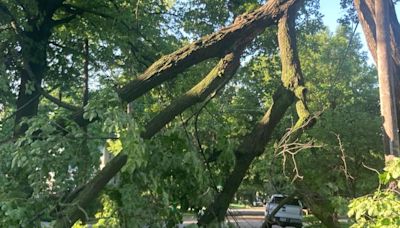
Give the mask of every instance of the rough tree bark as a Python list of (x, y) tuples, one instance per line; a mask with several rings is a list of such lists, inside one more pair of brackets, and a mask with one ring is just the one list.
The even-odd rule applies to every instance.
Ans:
[(253, 12), (239, 16), (235, 19), (234, 23), (212, 34), (203, 37), (195, 42), (191, 43), (172, 53), (163, 57), (150, 66), (145, 72), (130, 82), (126, 85), (119, 89), (118, 93), (121, 99), (127, 102), (131, 102), (150, 90), (167, 80), (172, 79), (189, 67), (210, 58), (225, 56), (233, 47), (247, 39), (253, 39), (262, 32), (269, 26), (275, 24), (277, 19), (279, 19), (284, 11), (299, 0), (286, 0), (282, 1), (276, 0), (271, 0)]
[[(215, 221), (220, 223), (224, 220), (228, 207), (253, 160), (263, 153), (274, 129), (283, 117), (287, 109), (292, 105), (296, 98), (297, 102), (296, 107), (299, 118), (298, 122), (302, 122), (308, 119), (309, 115), (305, 101), (305, 89), (301, 70), (297, 52), (294, 22), (295, 24), (296, 12), (303, 1), (299, 1), (287, 9), (280, 19), (278, 25), (278, 39), (281, 56), (282, 68), (282, 88), (275, 93), (272, 106), (249, 135), (247, 135), (236, 151), (236, 162), (233, 170), (225, 181), (223, 190), (215, 196), (215, 199), (205, 212), (198, 222), (199, 226), (205, 226)], [(297, 128), (303, 124), (296, 123), (295, 128)]]
[(394, 81), (392, 69), (392, 61), (389, 47), (390, 43), (389, 38), (389, 20), (388, 15), (389, 1), (391, 2), (391, 0), (382, 0), (380, 1), (375, 1), (375, 15), (379, 15), (376, 19), (377, 61), (377, 65), (380, 93), (381, 114), (383, 118), (383, 128), (385, 135), (388, 139), (388, 145), (389, 149), (386, 153), (397, 156), (399, 155), (399, 140), (396, 107), (394, 92)]
[[(395, 94), (391, 95), (394, 102), (388, 103), (396, 106), (394, 111), (390, 111), (389, 113), (393, 113), (394, 118), (382, 116), (385, 118), (384, 125), (390, 122), (397, 122), (394, 130), (388, 131), (386, 125), (384, 135), (384, 150), (386, 154), (390, 154), (390, 138), (397, 138), (393, 140), (396, 148), (398, 148), (398, 135), (397, 129), (399, 128), (400, 120), (400, 48), (400, 26), (395, 13), (393, 1), (359, 0), (354, 0), (354, 4), (357, 11), (359, 20), (362, 26), (370, 52), (377, 64), (378, 70), (382, 72), (379, 68), (383, 66), (380, 64), (378, 52), (379, 43), (383, 45), (387, 45), (390, 51), (387, 56), (386, 63), (393, 66), (386, 71), (389, 72), (393, 75), (391, 82), (393, 90), (389, 86), (385, 89), (381, 86), (380, 94), (387, 92)], [(376, 13), (377, 10), (382, 10), (382, 8), (376, 9), (376, 5), (377, 3), (386, 5), (386, 12)], [(381, 38), (386, 39), (384, 42), (377, 42), (380, 36), (385, 36)], [(384, 27), (382, 26), (387, 26), (386, 31), (378, 31)], [(389, 132), (397, 133), (395, 136)], [(398, 149), (397, 149), (396, 155), (399, 156)], [(382, 106), (387, 106), (381, 101)], [(385, 20), (384, 25), (382, 23), (383, 19)], [(385, 50), (385, 48), (380, 48), (380, 50)], [(381, 77), (380, 78), (380, 84), (382, 84)], [(377, 24), (381, 22), (381, 26)], [(381, 15), (378, 17), (375, 15)], [(398, 114), (394, 114), (395, 111)]]
[(243, 46), (238, 50), (233, 51), (220, 60), (218, 64), (212, 69), (206, 77), (195, 86), (183, 95), (177, 98), (167, 107), (156, 115), (145, 127), (145, 131), (141, 133), (141, 137), (145, 139), (149, 139), (162, 129), (166, 124), (173, 120), (174, 117), (180, 114), (189, 107), (197, 103), (202, 102), (208, 97), (224, 86), (232, 77), (234, 75), (240, 64), (240, 58), (243, 51)]
[[(363, 30), (367, 43), (369, 49), (373, 58), (377, 63), (377, 57), (376, 50), (377, 52), (376, 31), (376, 27), (375, 4), (375, 0), (354, 0), (354, 4), (357, 12), (359, 21), (362, 26)], [(392, 1), (389, 1), (389, 6), (386, 17), (387, 16), (389, 20), (389, 30), (388, 34), (390, 35), (390, 47), (392, 51), (391, 54), (393, 60), (397, 66), (400, 66), (400, 25), (397, 18), (394, 6)]]
[(56, 228), (71, 227), (77, 220), (81, 219), (85, 220), (85, 208), (87, 208), (93, 200), (95, 200), (100, 192), (106, 185), (120, 170), (127, 162), (127, 155), (119, 154), (110, 161), (105, 168), (104, 168), (91, 180), (81, 189), (79, 193), (75, 193), (76, 197), (70, 197), (67, 202), (63, 202), (64, 207), (61, 209), (64, 209), (57, 220), (54, 226)]
[[(144, 73), (120, 89), (118, 93), (121, 99), (126, 102), (131, 102), (156, 86), (167, 80), (172, 79), (189, 67), (206, 59), (226, 55), (246, 39), (249, 43), (267, 27), (273, 24), (286, 12), (288, 8), (295, 4), (300, 4), (298, 0), (271, 0), (258, 9), (251, 13), (243, 15), (237, 18), (233, 24), (218, 31), (182, 48), (175, 52), (162, 58), (149, 67)], [(260, 124), (256, 129), (267, 126), (274, 126), (279, 121), (275, 120), (280, 117), (292, 102), (294, 94), (286, 89), (281, 89), (279, 93), (282, 96), (278, 99), (278, 103), (274, 105)], [(61, 213), (62, 217), (57, 220), (57, 224), (61, 224), (67, 217), (72, 224), (78, 220), (80, 216), (71, 216), (80, 213), (80, 207), (71, 207), (70, 209), (66, 209)], [(94, 189), (88, 185), (83, 189), (93, 193), (84, 195), (78, 194), (76, 204), (81, 206), (80, 202), (85, 202), (89, 199), (94, 199), (97, 195), (100, 189)], [(256, 131), (262, 142), (271, 133), (269, 129), (265, 132)], [(250, 164), (253, 159), (245, 158), (247, 155), (242, 157), (245, 162)], [(99, 172), (92, 181), (100, 178), (104, 173)], [(239, 173), (245, 173), (248, 166), (243, 166), (246, 170), (238, 170)], [(111, 167), (115, 164), (111, 162), (105, 167)], [(77, 113), (77, 120), (82, 121)], [(255, 140), (253, 139), (246, 139), (249, 141)], [(258, 146), (263, 149), (265, 146)]]
[(275, 92), (273, 105), (259, 122), (249, 135), (248, 134), (235, 152), (236, 160), (234, 168), (225, 181), (223, 190), (219, 193), (218, 193), (213, 202), (207, 209), (204, 215), (199, 219), (198, 224), (201, 226), (206, 226), (214, 221), (221, 222), (224, 220), (229, 204), (232, 200), (244, 177), (253, 160), (258, 156), (262, 154), (270, 138), (275, 127), (283, 117), (286, 111), (294, 101), (294, 96), (290, 91), (284, 88), (282, 88)]

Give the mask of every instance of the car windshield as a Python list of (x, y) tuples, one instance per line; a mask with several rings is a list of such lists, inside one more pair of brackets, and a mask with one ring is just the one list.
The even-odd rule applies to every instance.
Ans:
[[(284, 198), (285, 200), (285, 197), (273, 197), (271, 201), (271, 203), (279, 204)], [(285, 204), (287, 205), (291, 205), (300, 206), (299, 201), (296, 199), (291, 199), (290, 201)]]

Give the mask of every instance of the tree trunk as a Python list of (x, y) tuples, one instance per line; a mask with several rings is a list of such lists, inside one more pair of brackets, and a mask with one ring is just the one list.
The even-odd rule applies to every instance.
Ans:
[(65, 204), (59, 219), (56, 220), (54, 227), (58, 228), (71, 227), (77, 220), (81, 219), (85, 220), (85, 210), (98, 196), (100, 192), (106, 185), (119, 171), (127, 162), (127, 155), (121, 154), (121, 153), (115, 157), (90, 181), (79, 191), (74, 193), (74, 197), (67, 197), (68, 201), (63, 203)]
[(45, 36), (43, 40), (33, 42), (32, 40), (27, 41), (23, 47), (23, 57), (25, 62), (24, 65), (28, 65), (36, 77), (31, 78), (30, 74), (23, 67), (20, 69), (20, 73), (21, 81), (19, 87), (18, 95), (16, 105), (16, 112), (14, 133), (14, 137), (18, 137), (25, 133), (28, 127), (26, 124), (21, 125), (22, 118), (30, 118), (37, 115), (38, 107), (40, 99), (41, 94), (39, 90), (35, 89), (35, 84), (41, 84), (46, 67), (46, 53), (47, 39)]
[(274, 103), (262, 119), (245, 139), (238, 148), (236, 152), (236, 162), (233, 170), (225, 181), (223, 190), (219, 193), (217, 195), (215, 199), (207, 209), (204, 215), (199, 219), (198, 224), (201, 226), (206, 226), (214, 221), (221, 222), (224, 220), (227, 209), (242, 181), (253, 160), (264, 152), (265, 146), (269, 141), (273, 131), (276, 126), (284, 116), (286, 111), (294, 101), (294, 95), (289, 91), (283, 88), (275, 94)]
[(392, 61), (389, 48), (390, 43), (389, 36), (389, 30), (388, 7), (389, 7), (388, 0), (375, 0), (375, 15), (380, 15), (376, 17), (377, 57), (377, 65), (379, 81), (380, 102), (381, 112), (383, 119), (384, 138), (387, 138), (389, 150), (384, 152), (388, 154), (398, 156), (399, 154), (399, 140), (397, 118), (395, 97), (394, 94), (394, 84), (392, 66)]
[[(19, 69), (20, 82), (16, 104), (16, 112), (14, 122), (14, 126), (13, 137), (16, 139), (24, 135), (28, 128), (28, 124), (22, 122), (25, 118), (29, 119), (37, 115), (41, 94), (39, 90), (35, 89), (35, 84), (42, 84), (43, 76), (46, 70), (46, 58), (47, 54), (46, 51), (49, 34), (47, 31), (46, 26), (41, 26), (42, 30), (38, 30), (35, 25), (32, 32), (27, 32), (22, 34), (18, 37), (21, 47), (21, 52), (19, 53), (21, 56)], [(21, 168), (17, 168), (15, 171), (15, 182), (18, 184), (21, 191), (25, 193), (27, 197), (31, 196), (33, 190), (28, 179), (29, 174)], [(30, 23), (33, 24), (37, 22), (37, 21)], [(30, 72), (26, 69), (29, 67)]]
[[(376, 11), (375, 0), (354, 0), (354, 4), (357, 11), (359, 20), (362, 26), (370, 52), (379, 68), (377, 51), (378, 47), (377, 40), (378, 36), (387, 36), (389, 37), (384, 37), (386, 45), (390, 50), (387, 62), (392, 65), (392, 69), (387, 69), (392, 72), (392, 90), (385, 89), (383, 90), (392, 94), (392, 102), (394, 97), (394, 103), (396, 114), (392, 120), (385, 118), (385, 123), (388, 123), (388, 120), (392, 122), (397, 122), (397, 127), (391, 127), (399, 129), (400, 119), (400, 48), (400, 26), (396, 16), (394, 6), (392, 1), (377, 1), (378, 4), (386, 4), (386, 10), (383, 14), (381, 13), (377, 14)], [(377, 21), (382, 19), (385, 20), (384, 24), (386, 24), (386, 31), (382, 32), (377, 32)], [(384, 131), (384, 150), (387, 154), (390, 151), (388, 134)], [(398, 142), (395, 138), (397, 136), (391, 136), (394, 138), (394, 142)], [(377, 18), (376, 15), (382, 15)], [(394, 128), (392, 131), (397, 132)], [(381, 30), (384, 27), (380, 26)]]
[(301, 197), (305, 203), (309, 206), (313, 214), (321, 221), (324, 226), (331, 228), (339, 228), (341, 227), (333, 207), (330, 201), (318, 193), (316, 192), (311, 192), (306, 188), (302, 187), (300, 193)]
[[(303, 78), (298, 57), (297, 50), (295, 32), (295, 20), (297, 11), (303, 1), (299, 1), (289, 8), (279, 20), (278, 29), (278, 39), (281, 56), (282, 68), (282, 81), (283, 87), (274, 94), (272, 106), (249, 135), (247, 135), (236, 151), (236, 162), (233, 170), (229, 175), (225, 182), (222, 192), (218, 193), (215, 199), (198, 222), (199, 226), (204, 226), (208, 225), (214, 221), (218, 222), (222, 222), (230, 203), (233, 198), (253, 160), (263, 153), (274, 129), (283, 117), (286, 111), (297, 97), (297, 102), (301, 102), (295, 107), (298, 109), (299, 121), (303, 122), (308, 118), (309, 114), (305, 104), (305, 97), (304, 95), (305, 89), (303, 85)], [(296, 124), (298, 130), (303, 124)]]

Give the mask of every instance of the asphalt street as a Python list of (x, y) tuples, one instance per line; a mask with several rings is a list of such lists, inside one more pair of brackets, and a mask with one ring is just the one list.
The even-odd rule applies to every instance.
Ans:
[[(253, 207), (255, 208), (243, 209), (229, 209), (228, 214), (226, 222), (228, 222), (239, 228), (260, 228), (264, 220), (264, 207)], [(190, 227), (190, 225), (196, 224), (197, 222), (195, 218), (192, 218), (189, 217), (184, 219), (186, 220), (182, 223), (184, 224), (179, 225), (179, 228)], [(273, 226), (273, 228), (280, 228), (280, 226), (275, 225), (277, 226)]]

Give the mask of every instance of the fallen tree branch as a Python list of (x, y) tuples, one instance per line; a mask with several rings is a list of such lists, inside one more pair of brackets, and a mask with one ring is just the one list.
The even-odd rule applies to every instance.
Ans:
[(286, 111), (294, 101), (293, 96), (291, 92), (282, 88), (275, 97), (274, 103), (261, 120), (254, 128), (251, 133), (247, 135), (236, 151), (236, 160), (234, 168), (225, 181), (223, 190), (218, 194), (212, 204), (207, 209), (205, 213), (197, 223), (201, 226), (205, 226), (209, 224), (214, 220), (223, 221), (230, 202), (240, 185), (245, 175), (253, 160), (259, 155), (263, 153), (266, 145), (270, 140), (273, 130), (283, 117)]
[[(297, 0), (296, 4), (285, 10), (284, 14), (279, 22), (278, 31), (278, 39), (281, 56), (282, 70), (282, 74), (281, 78), (283, 86), (276, 91), (273, 97), (273, 104), (263, 117), (253, 129), (244, 139), (235, 151), (236, 161), (233, 170), (225, 181), (223, 190), (216, 195), (215, 199), (212, 203), (206, 210), (204, 214), (198, 221), (198, 225), (202, 226), (206, 226), (214, 221), (221, 222), (224, 220), (229, 204), (233, 198), (253, 160), (265, 151), (265, 147), (269, 141), (274, 130), (277, 125), (283, 117), (288, 108), (292, 105), (296, 97), (304, 106), (301, 108), (306, 108), (305, 103), (305, 96), (303, 96), (305, 89), (303, 85), (303, 78), (297, 53), (294, 23), (297, 11), (302, 2)], [(304, 113), (299, 113), (299, 120), (306, 120)]]
[[(184, 47), (162, 58), (149, 67), (143, 74), (118, 90), (118, 94), (121, 100), (127, 102), (131, 102), (156, 86), (167, 80), (173, 79), (178, 73), (182, 72), (189, 67), (204, 60), (215, 57), (224, 56), (231, 50), (239, 44), (249, 42), (262, 32), (267, 26), (275, 24), (278, 19), (292, 6), (301, 4), (303, 0), (271, 0), (254, 12), (238, 17), (233, 24)], [(274, 128), (282, 117), (287, 109), (293, 103), (294, 93), (286, 88), (280, 88), (275, 97), (277, 101), (266, 114), (265, 116), (252, 132), (257, 137), (253, 138), (251, 134), (244, 141), (244, 143), (253, 143), (255, 138), (260, 139), (255, 145), (250, 144), (255, 150), (251, 151), (246, 149), (243, 152), (244, 146), (240, 147), (237, 154), (239, 161), (243, 161), (243, 165), (235, 167), (233, 172), (241, 177), (236, 180), (234, 174), (230, 180), (228, 177), (227, 184), (231, 181), (235, 182), (234, 187), (229, 192), (227, 197), (223, 196), (226, 200), (220, 205), (218, 213), (208, 210), (212, 214), (216, 214), (225, 216), (226, 210), (233, 195), (236, 191), (253, 159), (264, 151), (264, 148)], [(94, 199), (97, 195), (101, 188), (105, 186), (103, 179), (109, 176), (100, 171), (82, 191), (75, 200), (83, 209), (87, 206), (88, 200)], [(77, 207), (67, 207), (62, 212), (62, 217), (57, 220), (57, 227), (63, 227), (63, 225), (72, 225), (82, 217), (81, 212)], [(107, 167), (114, 170), (114, 175), (122, 168), (123, 164), (115, 163), (118, 156), (111, 160)], [(74, 116), (76, 117), (75, 122), (84, 124), (88, 122), (82, 118), (81, 112), (77, 112)], [(97, 186), (95, 190), (90, 190), (94, 184)]]
[(297, 2), (299, 0), (271, 0), (264, 5), (253, 12), (239, 16), (234, 23), (212, 34), (203, 37), (195, 42), (191, 43), (172, 53), (163, 57), (154, 63), (142, 74), (117, 91), (121, 99), (127, 102), (131, 102), (150, 90), (167, 80), (172, 79), (189, 67), (210, 58), (224, 56), (236, 43), (246, 39), (252, 39), (264, 31), (266, 27), (274, 24), (279, 19), (286, 9)]
[(158, 132), (175, 117), (180, 114), (189, 107), (197, 103), (203, 102), (208, 97), (214, 93), (220, 88), (224, 86), (234, 75), (240, 64), (240, 58), (244, 48), (230, 53), (220, 60), (218, 64), (212, 69), (206, 77), (195, 86), (183, 95), (173, 100), (171, 104), (159, 113), (146, 125), (145, 130), (141, 135), (143, 139), (148, 139), (155, 135)]

